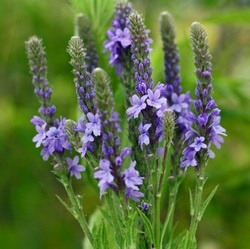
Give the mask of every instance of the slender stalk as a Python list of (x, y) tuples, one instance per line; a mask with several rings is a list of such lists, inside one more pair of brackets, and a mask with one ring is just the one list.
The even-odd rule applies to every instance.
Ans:
[[(152, 171), (153, 183), (154, 187), (153, 200), (154, 204), (153, 205), (153, 224), (155, 243), (155, 248), (158, 249), (159, 249), (160, 243), (160, 228), (161, 224), (160, 219), (160, 201), (161, 193), (158, 192), (158, 167), (156, 167), (154, 171), (153, 173)], [(157, 163), (158, 165), (158, 160)]]
[(194, 202), (193, 204), (194, 210), (193, 214), (191, 214), (191, 221), (189, 230), (190, 232), (190, 237), (191, 243), (195, 243), (196, 239), (196, 233), (198, 225), (201, 219), (202, 202), (203, 187), (204, 187), (206, 180), (204, 177), (205, 169), (207, 162), (207, 160), (202, 162), (205, 164), (201, 165), (200, 171), (198, 175), (197, 176), (196, 187), (195, 191)]
[(164, 223), (163, 230), (163, 238), (162, 238), (163, 240), (166, 232), (167, 234), (167, 238), (169, 238), (168, 242), (169, 246), (170, 249), (171, 247), (171, 240), (173, 229), (173, 223), (175, 211), (176, 204), (176, 200), (178, 191), (181, 181), (180, 179), (175, 179), (177, 178), (172, 176), (172, 177), (169, 178), (170, 185), (169, 183), (169, 189), (168, 208), (168, 212)]
[(79, 201), (79, 200), (74, 193), (74, 191), (71, 184), (70, 179), (66, 180), (67, 179), (61, 179), (63, 180), (62, 182), (65, 189), (67, 193), (69, 198), (72, 205), (73, 212), (72, 213), (76, 219), (79, 223), (83, 231), (84, 232), (93, 248), (94, 248), (94, 240), (92, 235), (88, 227), (87, 220), (86, 222), (85, 216), (83, 212), (82, 207)]

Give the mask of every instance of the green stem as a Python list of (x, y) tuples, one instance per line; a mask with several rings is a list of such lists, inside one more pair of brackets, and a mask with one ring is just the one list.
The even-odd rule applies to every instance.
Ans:
[(175, 212), (176, 200), (177, 195), (180, 184), (180, 183), (181, 182), (176, 179), (169, 179), (169, 181), (173, 181), (171, 180), (175, 181), (172, 184), (174, 185), (169, 184), (169, 197), (168, 212), (166, 220), (168, 220), (167, 229), (167, 235), (169, 239), (170, 237), (170, 243), (171, 241), (171, 234), (173, 231), (173, 224), (174, 216)]
[(73, 211), (72, 213), (76, 219), (79, 223), (83, 231), (84, 232), (93, 248), (94, 248), (94, 242), (93, 237), (88, 227), (87, 220), (86, 222), (85, 216), (83, 212), (82, 207), (79, 201), (79, 200), (74, 193), (70, 180), (63, 179), (62, 183), (63, 183), (65, 189), (69, 197), (70, 201), (72, 205)]
[(155, 248), (158, 249), (160, 248), (160, 228), (161, 224), (160, 219), (160, 201), (161, 193), (158, 192), (158, 182), (157, 171), (156, 169), (153, 173), (153, 182), (155, 186), (154, 189), (153, 199), (154, 201), (154, 211), (153, 218), (154, 216), (153, 222), (154, 232), (155, 244)]
[(206, 161), (203, 165), (201, 165), (200, 171), (198, 175), (197, 176), (196, 186), (194, 199), (193, 208), (193, 213), (191, 213), (191, 221), (189, 230), (190, 232), (190, 239), (192, 244), (195, 243), (196, 239), (196, 234), (197, 228), (201, 218), (202, 202), (202, 198), (203, 188), (205, 184), (206, 179), (204, 177), (204, 173), (206, 165)]

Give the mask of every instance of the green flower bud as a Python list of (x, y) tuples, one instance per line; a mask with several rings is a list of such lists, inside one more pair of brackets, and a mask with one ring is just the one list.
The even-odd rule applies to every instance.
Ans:
[(175, 123), (175, 115), (173, 111), (171, 110), (167, 110), (169, 111), (166, 111), (164, 116), (163, 119), (163, 131), (165, 139), (167, 144), (170, 144), (172, 141), (174, 135)]
[(107, 74), (104, 70), (100, 68), (97, 68), (93, 70), (92, 75), (92, 81), (94, 85), (95, 93), (95, 99), (97, 106), (97, 107), (100, 111), (106, 118), (108, 121), (111, 117), (114, 109), (114, 103), (113, 94), (110, 88), (110, 80)]
[(205, 30), (203, 26), (199, 23), (198, 22), (194, 22), (191, 26), (191, 42), (192, 48), (194, 55), (194, 63), (197, 69), (195, 73), (197, 77), (202, 83), (206, 85), (210, 83), (211, 83), (211, 73), (210, 75), (212, 63), (211, 62), (211, 56), (209, 53), (209, 48), (206, 31)]
[(73, 146), (74, 146), (76, 150), (80, 148), (81, 146), (81, 141), (79, 135), (77, 131), (75, 131), (75, 122), (71, 120), (67, 119), (69, 120), (66, 120), (65, 125), (65, 130), (67, 134), (69, 140)]

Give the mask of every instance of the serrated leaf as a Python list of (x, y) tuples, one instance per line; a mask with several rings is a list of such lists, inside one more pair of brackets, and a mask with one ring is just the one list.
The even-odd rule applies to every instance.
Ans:
[(151, 241), (152, 242), (155, 244), (154, 236), (153, 231), (152, 225), (148, 218), (147, 217), (141, 210), (137, 208), (137, 210), (141, 218), (147, 233), (147, 234)]
[(218, 185), (217, 185), (206, 199), (202, 205), (202, 207), (199, 215), (199, 219), (201, 219), (208, 205), (215, 194), (218, 188)]

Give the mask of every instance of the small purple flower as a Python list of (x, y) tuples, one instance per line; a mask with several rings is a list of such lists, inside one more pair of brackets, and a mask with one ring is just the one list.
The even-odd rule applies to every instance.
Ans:
[(42, 126), (45, 122), (41, 117), (35, 116), (31, 119), (31, 123), (36, 126)]
[(66, 134), (62, 131), (62, 129), (54, 127), (50, 127), (50, 128), (47, 133), (47, 138), (44, 140), (43, 145), (48, 147), (48, 150), (51, 155), (54, 152), (62, 152), (65, 150), (63, 149), (69, 150), (71, 149), (71, 145), (67, 139), (67, 138)]
[(197, 166), (197, 162), (194, 158), (190, 159), (187, 158), (187, 159), (181, 162), (180, 167), (186, 168), (186, 170), (188, 166), (193, 166), (193, 167)]
[(151, 205), (152, 204), (150, 204), (146, 202), (142, 201), (141, 204), (141, 210), (144, 212), (148, 211)]
[(94, 174), (94, 178), (96, 178), (100, 180), (98, 184), (98, 185), (100, 188), (100, 196), (102, 196), (104, 192), (110, 185), (114, 180), (114, 176), (112, 175), (112, 171), (110, 167), (110, 161), (106, 159), (101, 159), (99, 163), (100, 170), (96, 171)]
[(42, 126), (36, 125), (36, 131), (39, 133), (31, 140), (34, 142), (36, 142), (36, 147), (39, 147), (42, 143), (43, 141), (46, 137), (46, 131), (45, 129), (47, 124), (45, 122)]
[(96, 136), (100, 136), (101, 131), (101, 127), (100, 120), (98, 114), (95, 114), (95, 115), (90, 112), (87, 115), (87, 117), (89, 121), (90, 122), (86, 123), (86, 128), (88, 129), (88, 133), (93, 132), (94, 135)]
[(45, 146), (42, 150), (40, 154), (45, 162), (46, 161), (50, 158), (49, 157), (51, 154), (48, 149), (48, 146)]
[(132, 161), (128, 169), (125, 169), (123, 173), (122, 174), (124, 178), (124, 180), (126, 187), (127, 188), (131, 189), (136, 190), (138, 191), (139, 189), (137, 185), (141, 185), (143, 182), (143, 177), (141, 177), (139, 176), (139, 172), (135, 169), (136, 161)]
[(83, 143), (84, 144), (88, 143), (89, 142), (93, 142), (94, 141), (94, 137), (92, 135), (92, 130), (87, 128), (86, 127), (85, 132), (81, 140)]
[(81, 147), (77, 150), (80, 154), (81, 152), (81, 157), (84, 157), (85, 156), (88, 149), (88, 148), (87, 144), (83, 144), (82, 147)]
[(129, 30), (128, 28), (123, 29), (125, 30), (117, 29), (115, 33), (116, 33), (117, 41), (119, 41), (121, 44), (123, 48), (125, 48), (131, 45), (130, 35)]
[(195, 149), (195, 151), (198, 151), (196, 152), (200, 151), (201, 148), (207, 148), (207, 145), (204, 143), (203, 143), (205, 139), (205, 137), (201, 137), (203, 136), (199, 137), (195, 137), (194, 142), (188, 146)]
[(129, 116), (128, 120), (129, 119), (133, 117), (134, 118), (138, 118), (139, 114), (142, 110), (146, 108), (146, 105), (145, 100), (146, 100), (148, 96), (146, 95), (145, 95), (140, 98), (135, 94), (130, 98), (130, 102), (132, 106), (133, 107), (129, 107), (126, 112)]
[(147, 94), (148, 92), (148, 96), (147, 103), (148, 105), (157, 108), (155, 109), (161, 108), (161, 106), (166, 104), (167, 100), (166, 98), (162, 97), (161, 96), (161, 91), (158, 89), (157, 89), (153, 91), (150, 89), (148, 89)]
[(149, 135), (148, 137), (148, 132), (149, 128), (153, 125), (151, 124), (147, 124), (143, 125), (141, 122), (139, 126), (139, 131), (141, 135), (139, 137), (138, 142), (142, 150), (143, 148), (143, 144), (148, 145), (150, 142)]
[(189, 105), (186, 101), (186, 94), (182, 94), (178, 96), (176, 93), (172, 93), (171, 100), (172, 98), (172, 103), (173, 103), (171, 107), (172, 110), (179, 113), (184, 109), (189, 107)]
[(202, 126), (205, 126), (207, 124), (208, 118), (208, 114), (206, 113), (202, 113), (204, 114), (200, 114), (197, 119), (198, 123)]
[(142, 192), (135, 190), (131, 188), (126, 188), (126, 192), (125, 197), (127, 199), (131, 199), (135, 201), (135, 202), (139, 202), (139, 198), (144, 197), (144, 194)]
[(74, 175), (77, 179), (79, 179), (81, 178), (81, 173), (79, 172), (85, 171), (85, 167), (81, 165), (78, 164), (79, 160), (79, 157), (77, 156), (75, 156), (73, 160), (69, 158), (66, 158), (66, 160), (68, 164), (69, 168), (68, 167), (68, 171), (71, 177), (72, 176)]

